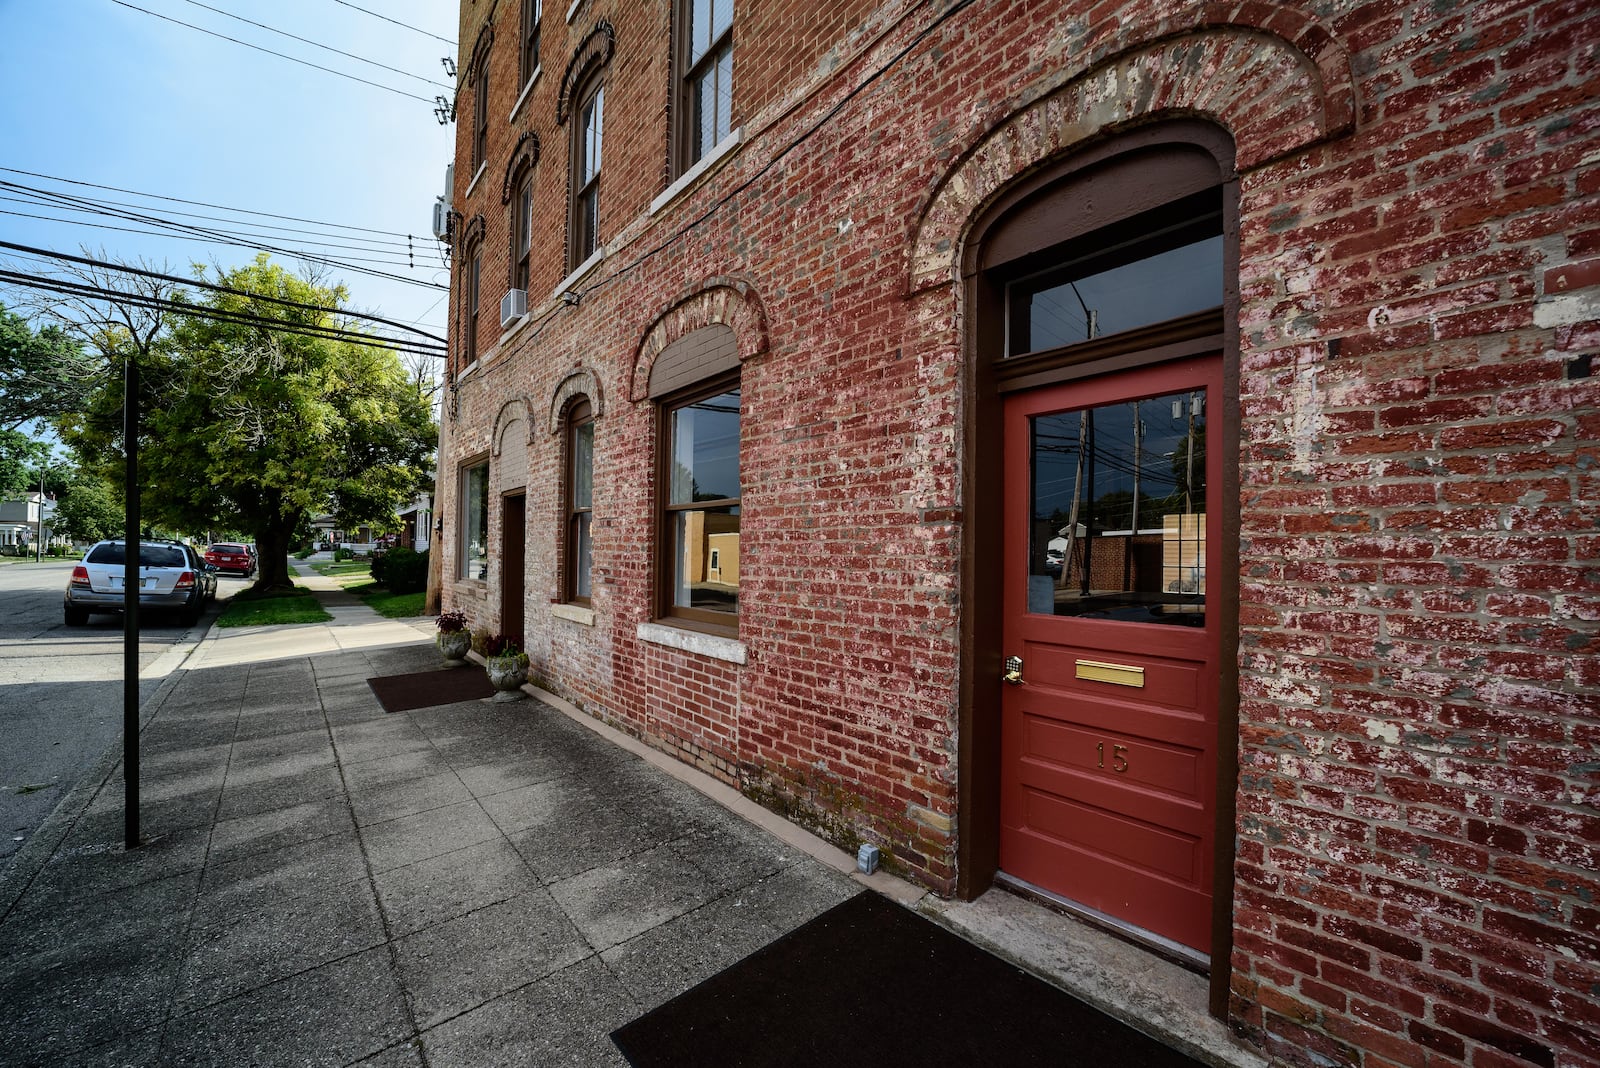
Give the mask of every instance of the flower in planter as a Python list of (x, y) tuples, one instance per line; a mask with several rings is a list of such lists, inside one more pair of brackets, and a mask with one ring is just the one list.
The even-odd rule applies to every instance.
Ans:
[(481, 652), (485, 659), (487, 673), (492, 686), (497, 690), (496, 701), (515, 700), (522, 696), (521, 687), (527, 680), (529, 657), (520, 649), (516, 639), (501, 634), (481, 635)]
[(472, 635), (467, 626), (465, 614), (459, 611), (448, 611), (440, 614), (437, 621), (436, 644), (448, 666), (461, 666), (472, 644)]

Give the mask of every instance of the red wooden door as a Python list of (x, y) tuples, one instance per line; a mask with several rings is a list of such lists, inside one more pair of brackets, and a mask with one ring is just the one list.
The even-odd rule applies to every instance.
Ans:
[(1208, 955), (1214, 858), (1219, 624), (1205, 588), (1219, 576), (1220, 447), (1205, 448), (1206, 412), (1221, 401), (1220, 356), (1162, 364), (1013, 395), (1005, 401), (1005, 472), (1003, 653), (1022, 660), (1002, 687), (1001, 868), (1010, 875), (1113, 919)]

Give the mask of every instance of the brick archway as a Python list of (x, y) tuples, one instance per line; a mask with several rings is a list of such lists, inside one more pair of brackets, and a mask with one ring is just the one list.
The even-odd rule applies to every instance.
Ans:
[(1235, 140), (1237, 170), (1245, 172), (1353, 130), (1355, 112), (1353, 82), (1347, 53), (1327, 32), (1303, 14), (1268, 4), (1249, 5), (1248, 12), (1217, 4), (1195, 10), (1185, 25), (1175, 19), (1111, 34), (1093, 49), (1097, 64), (1019, 110), (987, 132), (942, 179), (925, 200), (913, 233), (908, 294), (953, 281), (967, 230), (982, 208), (1015, 179), (1041, 164), (1115, 132), (1161, 118), (1206, 117), (1226, 129)]
[(717, 276), (706, 281), (702, 288), (678, 299), (657, 317), (645, 335), (636, 354), (630, 386), (630, 401), (643, 401), (648, 399), (650, 372), (658, 355), (676, 340), (706, 326), (722, 324), (735, 330), (740, 362), (767, 351), (769, 345), (766, 313), (753, 287), (743, 280)]
[(580, 368), (569, 373), (559, 385), (553, 396), (549, 414), (549, 431), (553, 436), (562, 433), (566, 427), (567, 411), (572, 401), (579, 397), (588, 398), (596, 419), (604, 415), (604, 400), (598, 376), (588, 369)]

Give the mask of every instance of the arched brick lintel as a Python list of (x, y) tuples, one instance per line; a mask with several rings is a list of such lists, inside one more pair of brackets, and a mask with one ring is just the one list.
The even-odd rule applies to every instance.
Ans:
[(575, 398), (583, 397), (589, 400), (595, 419), (604, 415), (604, 403), (599, 378), (591, 370), (580, 368), (567, 375), (557, 388), (553, 396), (549, 414), (549, 430), (552, 435), (559, 435), (565, 428), (568, 407)]
[(963, 236), (980, 209), (1015, 179), (1038, 166), (1112, 132), (1164, 118), (1201, 117), (1217, 123), (1234, 138), (1236, 169), (1245, 172), (1353, 130), (1355, 107), (1348, 53), (1329, 33), (1304, 14), (1261, 2), (1213, 4), (1192, 10), (1187, 28), (1169, 21), (1131, 29), (1096, 47), (1097, 64), (1017, 111), (986, 134), (940, 181), (916, 218), (908, 293), (955, 280)]
[(636, 354), (630, 388), (630, 401), (643, 401), (649, 397), (650, 373), (657, 356), (673, 342), (705, 326), (724, 324), (735, 330), (740, 362), (767, 351), (769, 346), (767, 316), (755, 289), (746, 280), (718, 275), (706, 280), (700, 287), (674, 300), (656, 319), (645, 335)]
[(514, 423), (520, 420), (524, 424), (522, 445), (526, 446), (532, 442), (532, 425), (529, 407), (525, 400), (519, 397), (514, 397), (503, 404), (496, 416), (491, 444), (492, 455), (498, 456), (503, 452), (505, 431)]

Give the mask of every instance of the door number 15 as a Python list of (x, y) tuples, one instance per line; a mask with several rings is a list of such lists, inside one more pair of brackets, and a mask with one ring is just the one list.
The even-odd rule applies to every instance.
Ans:
[[(1114, 743), (1111, 747), (1111, 769), (1118, 774), (1128, 771), (1127, 746)], [(1106, 744), (1102, 742), (1097, 744), (1097, 767), (1106, 768)]]

